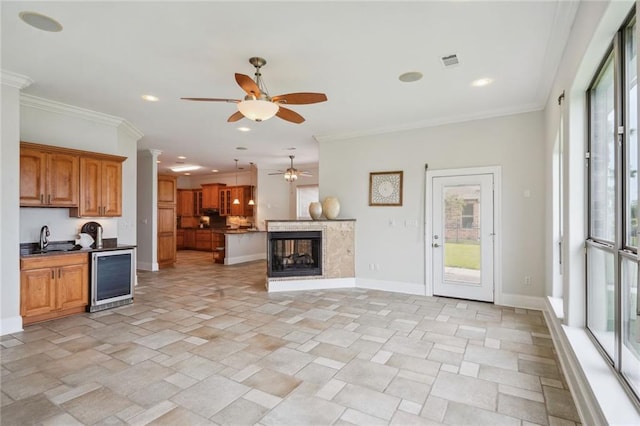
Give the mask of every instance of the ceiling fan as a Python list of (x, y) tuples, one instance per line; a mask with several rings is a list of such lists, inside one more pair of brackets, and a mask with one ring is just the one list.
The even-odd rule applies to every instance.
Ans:
[(290, 167), (284, 171), (280, 171), (276, 173), (270, 173), (270, 175), (276, 175), (283, 174), (284, 178), (287, 182), (292, 182), (298, 179), (299, 176), (303, 176), (308, 177), (312, 176), (312, 174), (306, 171), (301, 171), (293, 167), (293, 163), (294, 155), (289, 156), (291, 162)]
[(258, 57), (253, 57), (248, 60), (255, 68), (255, 81), (247, 75), (235, 73), (235, 79), (238, 84), (246, 93), (245, 99), (203, 98), (182, 97), (183, 100), (214, 102), (228, 102), (237, 104), (238, 110), (228, 118), (227, 122), (235, 122), (245, 117), (258, 122), (266, 120), (275, 115), (287, 121), (299, 124), (306, 121), (301, 115), (281, 105), (288, 105), (311, 104), (327, 101), (327, 96), (322, 93), (301, 92), (279, 95), (271, 97), (266, 88), (260, 70), (266, 63), (265, 59)]

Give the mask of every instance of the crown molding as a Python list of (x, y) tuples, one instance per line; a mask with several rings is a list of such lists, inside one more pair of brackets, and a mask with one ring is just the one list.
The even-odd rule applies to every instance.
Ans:
[(32, 79), (26, 76), (5, 70), (0, 70), (0, 80), (1, 84), (16, 88), (21, 90), (29, 86), (33, 83)]
[(430, 120), (424, 120), (395, 126), (391, 126), (357, 131), (323, 135), (312, 136), (318, 143), (358, 138), (399, 132), (408, 131), (459, 123), (519, 114), (543, 110), (545, 105), (534, 104), (530, 104), (515, 108), (502, 109), (473, 114), (446, 117)]
[(25, 93), (21, 93), (20, 98), (20, 104), (23, 106), (82, 119), (117, 128), (121, 128), (128, 134), (133, 137), (137, 142), (144, 134), (129, 122), (123, 118), (71, 105), (31, 95)]
[(121, 129), (136, 141), (136, 142), (140, 140), (144, 135), (138, 128), (133, 125), (128, 121), (123, 119), (120, 126), (118, 127)]

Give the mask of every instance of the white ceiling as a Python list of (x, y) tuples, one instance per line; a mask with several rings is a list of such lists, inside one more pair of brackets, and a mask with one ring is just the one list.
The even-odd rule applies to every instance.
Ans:
[[(577, 7), (577, 2), (565, 1), (328, 2), (79, 2), (1, 2), (2, 69), (30, 77), (34, 82), (25, 93), (124, 118), (145, 133), (138, 146), (163, 150), (161, 167), (174, 164), (178, 154), (209, 169), (233, 170), (235, 157), (244, 165), (254, 161), (260, 168), (285, 169), (294, 153), (297, 165), (318, 162), (318, 139), (340, 139), (351, 136), (541, 109), (545, 104)], [(233, 124), (225, 121), (236, 109), (235, 104), (182, 101), (180, 97), (241, 98), (244, 94), (233, 78), (235, 72), (253, 76), (254, 69), (247, 61), (251, 56), (263, 56), (268, 62), (261, 72), (271, 95), (303, 91), (327, 93), (327, 103), (290, 106), (307, 119), (303, 124), (294, 124), (275, 118), (258, 124), (245, 119)], [(17, 15), (26, 10), (39, 12), (58, 20), (65, 28), (59, 33), (43, 32), (25, 24)], [(400, 83), (398, 76), (407, 71), (420, 71), (425, 78), (413, 83)], [(439, 57), (456, 53), (461, 65), (445, 69)], [(484, 77), (493, 79), (493, 84), (480, 88), (470, 86), (471, 81)], [(148, 103), (139, 97), (144, 94), (159, 96), (160, 102)], [(253, 130), (245, 133), (237, 130), (241, 124)], [(238, 152), (238, 145), (249, 149)]]

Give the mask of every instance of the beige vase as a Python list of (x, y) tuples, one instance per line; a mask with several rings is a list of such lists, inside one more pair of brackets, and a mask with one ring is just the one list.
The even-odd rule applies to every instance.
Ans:
[(319, 202), (311, 202), (309, 205), (308, 210), (310, 215), (313, 220), (319, 220), (321, 217), (323, 212), (323, 208), (321, 203)]
[(339, 214), (340, 210), (340, 205), (339, 200), (335, 197), (326, 197), (322, 204), (323, 211), (326, 218), (332, 220), (337, 218)]

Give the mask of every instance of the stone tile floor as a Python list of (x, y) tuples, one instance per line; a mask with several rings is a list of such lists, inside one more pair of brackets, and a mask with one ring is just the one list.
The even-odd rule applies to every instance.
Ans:
[(265, 262), (231, 266), (213, 264), (209, 254), (181, 250), (176, 267), (154, 273), (139, 271), (134, 305), (91, 314), (82, 314), (27, 327), (24, 332), (1, 337), (1, 425), (53, 425), (149, 425), (351, 425), (435, 425), (575, 425), (580, 421), (561, 371), (541, 312), (501, 307), (485, 303), (354, 289), (267, 294), (264, 289)]

